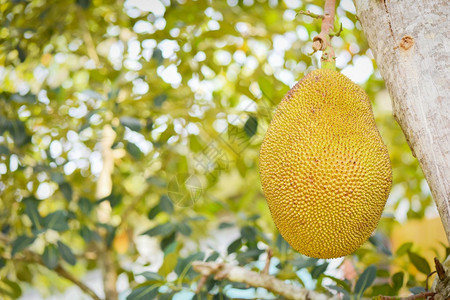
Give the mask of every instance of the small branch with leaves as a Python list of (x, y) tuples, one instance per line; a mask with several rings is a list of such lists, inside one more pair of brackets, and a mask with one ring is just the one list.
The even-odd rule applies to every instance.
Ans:
[[(306, 289), (296, 285), (286, 283), (286, 282), (263, 272), (260, 273), (238, 266), (231, 265), (226, 263), (210, 262), (203, 262), (197, 261), (192, 264), (195, 271), (199, 272), (202, 276), (199, 286), (203, 286), (204, 283), (209, 276), (214, 275), (214, 280), (228, 280), (233, 282), (244, 283), (253, 287), (261, 287), (277, 295), (282, 296), (287, 299), (301, 300), (312, 299), (320, 300), (331, 299), (339, 299), (336, 297), (330, 296), (312, 291)], [(197, 290), (198, 293), (201, 290)]]
[[(375, 300), (414, 300), (418, 299), (435, 300), (450, 300), (450, 276), (447, 275), (444, 267), (437, 258), (434, 258), (436, 270), (430, 273), (427, 277), (426, 284), (426, 288), (425, 292), (420, 293), (406, 297), (386, 296), (378, 296)], [(428, 281), (431, 275), (435, 274), (436, 272), (439, 280), (434, 291), (428, 291)]]

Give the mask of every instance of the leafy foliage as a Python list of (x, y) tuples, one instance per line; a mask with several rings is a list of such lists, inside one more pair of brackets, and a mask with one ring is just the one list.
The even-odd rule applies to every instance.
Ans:
[[(422, 173), (389, 109), (382, 80), (376, 68), (359, 82), (374, 101), (374, 110), (382, 135), (389, 148), (394, 169), (393, 193), (376, 235), (360, 249), (344, 260), (357, 270), (342, 277), (342, 261), (325, 261), (305, 257), (293, 251), (276, 231), (260, 188), (257, 164), (259, 147), (275, 107), (292, 84), (317, 65), (317, 56), (309, 56), (313, 38), (320, 30), (320, 23), (307, 16), (295, 15), (300, 9), (320, 12), (324, 1), (149, 1), (114, 1), (108, 0), (34, 1), (1, 1), (0, 60), (0, 241), (0, 292), (6, 299), (19, 297), (30, 284), (46, 295), (65, 290), (67, 282), (54, 275), (58, 268), (65, 268), (78, 277), (102, 267), (100, 260), (111, 252), (113, 268), (120, 278), (126, 278), (127, 287), (119, 292), (128, 299), (170, 299), (176, 295), (185, 299), (193, 297), (200, 275), (193, 271), (192, 262), (196, 260), (236, 262), (253, 270), (263, 270), (268, 247), (274, 251), (269, 273), (278, 278), (325, 293), (342, 293), (344, 298), (417, 292), (430, 268), (427, 257), (420, 256), (420, 246), (408, 242), (394, 250), (389, 238), (396, 223), (391, 214), (406, 210), (407, 219), (422, 219), (433, 203)], [(345, 29), (340, 36), (333, 39), (338, 57), (338, 67), (348, 73), (363, 60), (373, 66), (374, 62), (349, 1), (342, 1), (336, 12)], [(269, 293), (240, 284), (208, 278), (196, 299), (226, 299), (248, 295), (252, 297), (270, 297)], [(113, 166), (105, 164), (102, 144), (107, 127), (115, 134), (112, 146)], [(98, 190), (108, 185), (106, 178), (111, 178), (110, 196), (99, 195)], [(26, 261), (37, 254), (42, 263)], [(440, 256), (442, 246), (435, 249)]]

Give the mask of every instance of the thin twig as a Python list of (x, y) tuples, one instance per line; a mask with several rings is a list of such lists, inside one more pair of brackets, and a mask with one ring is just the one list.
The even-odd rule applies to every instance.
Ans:
[(324, 15), (320, 15), (313, 13), (308, 10), (306, 11), (300, 10), (297, 14), (297, 15), (301, 14), (302, 15), (310, 16), (310, 17), (318, 19), (322, 19), (322, 21), (325, 17)]
[(436, 273), (436, 271), (434, 271), (430, 273), (427, 275), (426, 281), (426, 285), (425, 290), (428, 291), (429, 289), (429, 279), (432, 275)]
[(198, 294), (201, 290), (205, 283), (206, 283), (208, 276), (204, 275), (203, 274), (197, 286), (195, 293)]
[(273, 256), (273, 252), (269, 247), (267, 250), (267, 258), (265, 266), (261, 273), (264, 274), (269, 274), (269, 270), (271, 259)]

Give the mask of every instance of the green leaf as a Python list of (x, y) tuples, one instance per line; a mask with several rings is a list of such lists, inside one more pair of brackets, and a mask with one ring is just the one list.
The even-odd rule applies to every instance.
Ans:
[(299, 270), (303, 268), (307, 268), (313, 266), (317, 263), (318, 259), (317, 258), (303, 257), (292, 261), (292, 265), (298, 269)]
[(104, 198), (99, 200), (97, 200), (97, 204), (98, 203), (102, 201), (106, 201), (105, 200), (109, 201), (112, 208), (116, 207), (118, 205), (122, 202), (123, 195), (121, 194), (111, 193), (111, 194)]
[[(173, 291), (170, 292), (162, 294), (160, 293), (158, 296), (158, 300), (170, 300), (174, 299), (174, 297), (177, 292)], [(180, 292), (177, 293), (183, 293), (183, 295), (186, 295), (184, 291)], [(195, 298), (195, 300), (203, 300), (203, 298), (201, 299)], [(207, 300), (209, 299), (204, 299)]]
[(402, 272), (398, 272), (394, 274), (392, 278), (393, 289), (398, 291), (403, 285), (404, 277), (404, 273)]
[(244, 130), (247, 136), (250, 138), (256, 134), (258, 125), (258, 120), (253, 116), (249, 116), (244, 126)]
[(26, 235), (21, 235), (16, 238), (12, 244), (12, 250), (11, 255), (12, 257), (17, 253), (23, 250), (29, 246), (34, 242), (35, 238), (36, 237), (30, 237)]
[(246, 165), (245, 160), (241, 157), (240, 157), (235, 161), (235, 165), (239, 172), (239, 173), (243, 179), (246, 175), (248, 170), (248, 166)]
[(55, 245), (51, 244), (50, 244), (48, 245), (47, 245), (42, 256), (42, 259), (45, 265), (50, 269), (55, 269), (58, 264), (59, 257), (59, 253), (58, 249)]
[(164, 60), (163, 56), (162, 55), (162, 51), (158, 48), (157, 47), (153, 50), (152, 59), (156, 60), (157, 64), (160, 65), (161, 65), (161, 64)]
[(58, 172), (51, 172), (50, 176), (51, 180), (58, 184), (63, 184), (65, 181), (65, 177), (62, 173)]
[(223, 229), (233, 227), (234, 225), (233, 223), (223, 222), (219, 224), (218, 229)]
[(21, 147), (25, 145), (29, 142), (31, 141), (31, 139), (26, 132), (26, 128), (24, 123), (19, 120), (15, 120), (10, 122), (10, 128), (9, 130), (13, 138), (15, 145), (20, 148)]
[(351, 299), (350, 296), (349, 292), (341, 287), (336, 285), (332, 285), (334, 286), (326, 286), (330, 289), (332, 289), (338, 292), (343, 294), (343, 296), (342, 300), (349, 300)]
[(203, 221), (208, 220), (205, 216), (199, 215), (196, 216), (188, 217), (183, 220), (187, 221)]
[(184, 235), (185, 236), (190, 236), (192, 232), (192, 230), (190, 226), (188, 224), (184, 223), (179, 223), (175, 226), (177, 227), (177, 231)]
[(373, 265), (368, 266), (359, 278), (356, 283), (354, 292), (355, 296), (355, 299), (360, 299), (362, 296), (365, 290), (371, 286), (375, 279), (376, 275), (376, 267)]
[(30, 219), (34, 228), (39, 229), (41, 228), (42, 217), (40, 215), (38, 209), (39, 201), (36, 199), (32, 197), (28, 197), (23, 200), (23, 202), (25, 205), (25, 212)]
[(127, 142), (126, 145), (126, 149), (134, 159), (139, 160), (142, 158), (143, 154), (138, 146), (131, 142)]
[(314, 279), (320, 278), (318, 277), (325, 272), (328, 266), (328, 263), (322, 263), (324, 264), (314, 266), (312, 270), (311, 271), (311, 277)]
[(286, 253), (291, 247), (284, 239), (281, 235), (282, 234), (278, 234), (276, 242), (276, 245), (280, 253)]
[(30, 93), (24, 94), (26, 95), (21, 95), (17, 93), (13, 93), (15, 94), (11, 94), (10, 99), (15, 102), (18, 103), (24, 103), (31, 104), (35, 103), (37, 99), (36, 95)]
[(4, 258), (0, 257), (0, 269), (2, 269), (6, 264), (6, 260)]
[(255, 228), (250, 226), (243, 226), (240, 231), (242, 238), (244, 238), (248, 241), (255, 241), (257, 233)]
[(170, 253), (164, 257), (163, 263), (158, 271), (158, 272), (162, 277), (166, 277), (169, 273), (173, 271), (177, 264), (178, 258), (178, 254), (177, 252), (174, 252)]
[(407, 242), (403, 244), (397, 249), (396, 254), (397, 256), (401, 256), (405, 254), (410, 250), (413, 245), (413, 243), (411, 242)]
[(154, 124), (152, 118), (147, 118), (146, 120), (145, 129), (148, 131), (152, 131), (153, 129)]
[(143, 286), (135, 289), (128, 295), (126, 299), (129, 300), (139, 300), (156, 299), (156, 297), (158, 293), (159, 286), (157, 285), (150, 285), (146, 286)]
[(134, 118), (134, 117), (125, 116), (120, 118), (120, 122), (123, 126), (127, 127), (132, 130), (137, 132), (141, 131), (142, 127), (142, 125), (139, 119)]
[(84, 215), (89, 216), (91, 212), (94, 207), (94, 203), (89, 200), (89, 199), (84, 197), (80, 197), (78, 204), (79, 207), (81, 211)]
[(230, 254), (235, 252), (239, 249), (241, 248), (242, 244), (242, 239), (240, 238), (238, 238), (229, 245), (227, 249), (227, 253)]
[(80, 236), (84, 239), (86, 243), (88, 243), (94, 240), (100, 240), (100, 237), (97, 232), (95, 232), (88, 228), (87, 226), (83, 225), (82, 225), (80, 229)]
[(173, 242), (166, 247), (164, 249), (164, 256), (165, 256), (171, 253), (176, 251), (178, 244), (176, 241), (174, 242)]
[(195, 153), (196, 153), (204, 149), (205, 149), (205, 147), (201, 142), (198, 136), (194, 135), (190, 134), (192, 135), (189, 135), (189, 146), (191, 151)]
[(426, 275), (428, 275), (431, 271), (430, 267), (426, 259), (412, 252), (408, 251), (408, 255), (411, 262), (414, 265), (418, 271)]
[(169, 139), (170, 138), (176, 134), (174, 130), (174, 128), (173, 124), (169, 124), (165, 131), (163, 131), (159, 137), (158, 142), (159, 143), (163, 145), (163, 144), (167, 143), (167, 142)]
[(153, 228), (148, 230), (141, 234), (141, 235), (158, 236), (156, 235), (166, 236), (172, 233), (175, 229), (175, 228), (174, 224), (168, 222), (168, 223), (158, 225)]
[(165, 94), (161, 94), (157, 96), (152, 100), (154, 101), (154, 105), (159, 108), (160, 107), (161, 107), (163, 103), (167, 100), (167, 95)]
[(377, 249), (378, 251), (383, 253), (389, 256), (392, 256), (392, 253), (386, 245), (386, 243), (385, 243), (387, 239), (385, 236), (379, 233), (376, 233), (376, 234), (370, 237), (369, 238), (369, 242), (373, 244)]
[(258, 79), (258, 84), (263, 95), (265, 97), (270, 101), (273, 101), (273, 83), (268, 80), (266, 76), (260, 76)]
[(343, 288), (343, 289), (349, 293), (351, 292), (351, 287), (348, 281), (339, 279), (335, 277), (328, 275), (324, 275), (322, 276), (330, 279), (337, 283), (339, 287)]
[(148, 214), (148, 217), (150, 220), (155, 218), (161, 211), (161, 208), (159, 204), (157, 205), (150, 210)]
[(172, 214), (174, 210), (174, 206), (170, 198), (166, 195), (162, 195), (160, 199), (160, 203), (159, 203), (161, 210), (167, 212), (168, 214)]
[(73, 196), (73, 191), (71, 186), (68, 182), (64, 182), (64, 183), (59, 184), (59, 188), (65, 198), (69, 201), (71, 201)]
[(206, 262), (215, 261), (219, 258), (219, 253), (215, 251), (214, 252), (210, 254), (206, 260)]
[(193, 261), (202, 261), (204, 258), (205, 254), (202, 252), (199, 252), (192, 254), (187, 257), (183, 259), (179, 259), (176, 266), (174, 270), (177, 275), (180, 276), (189, 276), (189, 271), (191, 271), (191, 265)]
[(71, 265), (75, 265), (76, 263), (76, 258), (71, 249), (65, 244), (60, 241), (57, 242), (59, 252), (64, 260)]
[(257, 261), (260, 255), (265, 252), (265, 250), (257, 249), (250, 249), (243, 252), (237, 254), (236, 259), (239, 263), (239, 264), (244, 265), (249, 263), (253, 261)]
[(84, 9), (85, 9), (89, 8), (91, 0), (76, 0), (77, 5), (78, 5)]
[(151, 184), (155, 186), (161, 187), (163, 188), (167, 186), (166, 182), (162, 179), (158, 177), (154, 176), (151, 176), (146, 179), (146, 181), (150, 184)]
[(43, 226), (47, 229), (52, 229), (59, 232), (65, 231), (69, 229), (68, 223), (67, 220), (67, 212), (62, 210), (58, 210), (46, 216), (43, 220)]
[(163, 251), (175, 241), (176, 233), (175, 231), (170, 234), (166, 236), (161, 240), (160, 245), (160, 246)]
[(258, 214), (253, 214), (246, 219), (251, 222), (258, 220), (261, 216)]
[[(10, 153), (10, 152), (8, 147), (4, 145), (0, 145), (0, 155), (9, 155)], [(1, 128), (0, 130), (1, 132)]]
[(398, 291), (397, 293), (389, 284), (385, 283), (385, 284), (378, 285), (374, 285), (370, 288), (372, 288), (372, 295), (374, 296), (378, 295), (389, 296), (393, 296), (397, 295)]
[(12, 126), (11, 122), (6, 118), (1, 115), (0, 116), (0, 135), (3, 135), (5, 131), (6, 132), (11, 130)]
[(383, 269), (378, 269), (376, 275), (376, 277), (387, 278), (391, 277), (390, 276), (390, 274), (389, 270)]
[(0, 295), (8, 296), (12, 298), (12, 299), (16, 299), (20, 297), (22, 295), (22, 291), (19, 285), (19, 284), (8, 279), (3, 277), (0, 281)]
[(136, 275), (139, 275), (144, 276), (146, 280), (151, 281), (163, 281), (164, 279), (164, 277), (163, 277), (157, 273), (148, 271), (146, 271), (144, 272)]

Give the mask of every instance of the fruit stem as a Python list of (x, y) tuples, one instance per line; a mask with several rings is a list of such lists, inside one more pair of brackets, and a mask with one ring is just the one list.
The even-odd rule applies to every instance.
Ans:
[(333, 34), (335, 13), (336, 0), (326, 0), (324, 8), (324, 16), (322, 22), (321, 28), (321, 32), (313, 39), (313, 47), (314, 51), (323, 51), (321, 59), (322, 64), (322, 68), (335, 69), (335, 55), (334, 50), (331, 45), (331, 35)]

